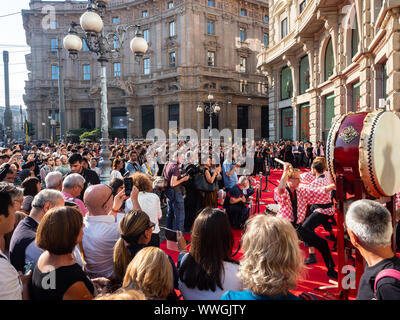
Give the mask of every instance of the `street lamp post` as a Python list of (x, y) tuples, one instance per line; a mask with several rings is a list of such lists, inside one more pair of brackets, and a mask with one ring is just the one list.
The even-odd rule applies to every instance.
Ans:
[[(208, 97), (209, 105), (208, 103), (205, 107), (204, 105), (204, 112), (208, 114), (209, 116), (209, 139), (211, 139), (212, 127), (212, 118), (213, 114), (218, 114), (220, 111), (221, 110), (219, 104), (218, 106), (218, 102), (213, 103), (211, 102), (215, 99), (214, 98), (212, 94), (209, 94)], [(199, 104), (196, 110), (200, 115), (203, 111), (203, 109), (200, 104)]]
[[(140, 60), (143, 55), (147, 50), (148, 45), (141, 32), (139, 25), (117, 26), (115, 31), (105, 35), (103, 18), (105, 13), (106, 7), (110, 0), (89, 0), (87, 10), (80, 18), (80, 25), (85, 34), (79, 36), (76, 28), (78, 24), (72, 21), (68, 34), (63, 41), (64, 46), (69, 52), (71, 58), (76, 60), (78, 52), (82, 49), (83, 44), (81, 39), (85, 40), (90, 51), (97, 54), (101, 69), (101, 150), (100, 155), (103, 159), (100, 179), (101, 183), (108, 184), (110, 177), (111, 167), (109, 146), (108, 125), (107, 85), (106, 65), (110, 58), (119, 55), (122, 45), (125, 41), (126, 34), (132, 29), (136, 29), (135, 37), (130, 41), (130, 49), (135, 55), (136, 62)], [(119, 45), (114, 45), (117, 40)]]

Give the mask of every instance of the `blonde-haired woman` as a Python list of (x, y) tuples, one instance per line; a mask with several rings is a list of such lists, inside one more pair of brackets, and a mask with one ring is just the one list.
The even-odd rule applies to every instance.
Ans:
[(243, 237), (243, 246), (244, 254), (239, 266), (239, 277), (242, 278), (244, 291), (228, 291), (222, 296), (222, 300), (269, 300), (298, 299), (298, 297), (292, 294), (289, 290), (295, 289), (297, 283), (296, 279), (302, 274), (303, 268), (303, 256), (298, 244), (298, 239), (297, 234), (290, 222), (282, 218), (268, 215), (258, 215), (248, 221), (245, 233)]
[(148, 247), (141, 250), (130, 263), (127, 268), (123, 283), (123, 288), (128, 289), (140, 290), (145, 295), (147, 299), (167, 299), (174, 287), (174, 279), (172, 267), (167, 255), (160, 249), (156, 247)]

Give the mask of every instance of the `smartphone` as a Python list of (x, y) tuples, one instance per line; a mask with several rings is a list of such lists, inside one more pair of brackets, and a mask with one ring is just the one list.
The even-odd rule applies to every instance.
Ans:
[(33, 263), (34, 262), (30, 261), (24, 266), (24, 275), (25, 275), (32, 269)]
[(165, 236), (167, 240), (177, 242), (177, 231), (167, 228), (163, 227), (161, 227), (165, 232)]
[(126, 177), (125, 179), (124, 177), (124, 182), (125, 194), (126, 196), (130, 196), (131, 193), (133, 188), (133, 179), (130, 177)]

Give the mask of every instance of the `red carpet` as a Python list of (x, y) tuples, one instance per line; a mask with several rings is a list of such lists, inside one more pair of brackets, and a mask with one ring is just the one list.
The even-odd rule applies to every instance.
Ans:
[[(327, 269), (320, 253), (316, 250), (316, 256), (319, 263), (308, 266), (305, 266), (304, 276), (300, 279), (298, 279), (298, 285), (296, 290), (292, 291), (293, 294), (298, 295), (304, 292), (311, 292), (317, 288), (328, 286), (332, 286), (334, 285), (328, 281), (331, 279), (326, 276)], [(273, 199), (273, 189), (276, 187), (268, 181), (268, 188), (264, 193), (263, 191), (261, 201), (266, 204), (260, 204), (259, 212), (263, 212), (267, 204), (271, 204), (275, 203)], [(268, 180), (277, 185), (278, 185), (283, 170), (272, 170)], [(241, 239), (242, 231), (232, 229), (235, 242), (234, 244), (233, 253), (236, 251)], [(161, 245), (161, 249), (171, 256), (176, 263), (179, 254), (175, 251), (167, 250), (165, 240)], [(316, 229), (316, 233), (322, 237), (329, 235), (322, 226), (321, 226)], [(243, 252), (241, 248), (238, 253), (233, 258), (239, 261), (243, 254)], [(330, 288), (324, 290), (335, 295), (338, 291), (337, 288)], [(305, 248), (301, 243), (301, 247), (304, 253), (304, 258), (308, 257), (308, 248)], [(332, 256), (337, 268), (337, 252), (332, 252)], [(330, 248), (333, 246), (333, 242), (327, 240)], [(185, 238), (190, 241), (190, 235), (186, 235)], [(265, 184), (265, 180), (264, 178), (262, 187), (264, 190)], [(336, 234), (336, 228), (332, 229)], [(354, 295), (349, 298), (354, 299)], [(253, 213), (254, 209), (250, 212)]]

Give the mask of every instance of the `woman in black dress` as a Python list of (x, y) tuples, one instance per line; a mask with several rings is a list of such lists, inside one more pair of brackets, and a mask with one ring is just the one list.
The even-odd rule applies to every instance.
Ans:
[(36, 238), (36, 243), (39, 248), (45, 250), (39, 258), (32, 275), (32, 279), (31, 296), (32, 300), (92, 300), (95, 294), (95, 289), (93, 284), (83, 271), (82, 268), (75, 260), (73, 252), (76, 245), (82, 241), (83, 233), (83, 217), (80, 211), (73, 207), (59, 207), (49, 210), (43, 217), (38, 227)]

